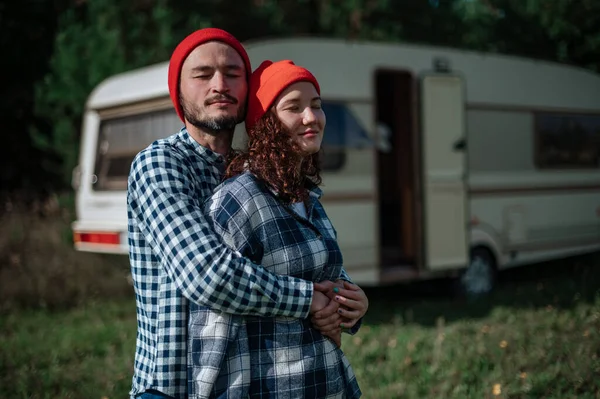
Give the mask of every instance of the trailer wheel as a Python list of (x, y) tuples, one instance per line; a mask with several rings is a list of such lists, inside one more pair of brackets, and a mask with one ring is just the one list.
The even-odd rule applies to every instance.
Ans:
[(464, 271), (458, 278), (458, 282), (459, 293), (468, 297), (474, 297), (487, 295), (494, 289), (496, 282), (497, 274), (496, 263), (493, 255), (486, 247), (476, 247), (471, 250), (469, 266)]

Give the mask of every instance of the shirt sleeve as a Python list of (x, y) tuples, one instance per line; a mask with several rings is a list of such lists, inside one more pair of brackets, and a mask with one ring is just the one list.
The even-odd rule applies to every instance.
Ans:
[(184, 296), (195, 303), (217, 310), (234, 314), (264, 316), (281, 316), (304, 318), (309, 314), (313, 291), (312, 282), (288, 276), (274, 274), (255, 264), (227, 246), (217, 237), (204, 213), (203, 199), (193, 184), (209, 184), (201, 181), (202, 177), (194, 174), (183, 155), (173, 148), (153, 146), (143, 151), (134, 159), (129, 179), (128, 205), (144, 237), (160, 260), (162, 266)]
[(259, 229), (263, 222), (257, 204), (257, 195), (252, 195), (246, 186), (238, 180), (232, 180), (216, 189), (212, 197), (205, 203), (205, 212), (211, 223), (214, 230), (221, 238), (225, 244), (257, 263), (261, 263), (264, 252), (264, 249)]

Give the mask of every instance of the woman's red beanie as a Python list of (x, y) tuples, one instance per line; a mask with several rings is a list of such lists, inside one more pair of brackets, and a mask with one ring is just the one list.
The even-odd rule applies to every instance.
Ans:
[(249, 77), (252, 71), (250, 61), (247, 53), (242, 44), (231, 34), (223, 30), (216, 28), (205, 28), (196, 31), (189, 35), (182, 41), (178, 44), (173, 53), (170, 60), (168, 74), (168, 80), (169, 92), (176, 111), (182, 121), (184, 121), (183, 110), (179, 100), (179, 85), (181, 69), (184, 62), (188, 55), (199, 45), (209, 41), (221, 41), (235, 49), (241, 56), (246, 68), (246, 75)]
[(304, 68), (296, 65), (290, 60), (284, 60), (273, 62), (269, 60), (265, 60), (252, 74), (250, 78), (247, 113), (245, 123), (247, 133), (267, 111), (271, 106), (273, 102), (286, 87), (299, 81), (307, 81), (313, 84), (320, 96), (320, 88), (316, 78), (311, 72)]

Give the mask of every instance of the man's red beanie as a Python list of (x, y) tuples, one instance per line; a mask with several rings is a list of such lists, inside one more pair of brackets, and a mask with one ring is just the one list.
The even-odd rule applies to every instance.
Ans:
[(250, 78), (248, 104), (245, 124), (247, 133), (267, 111), (275, 100), (285, 88), (294, 83), (301, 81), (307, 81), (313, 84), (320, 96), (320, 88), (316, 78), (311, 72), (304, 68), (296, 65), (290, 60), (284, 60), (273, 62), (269, 60), (265, 60), (252, 74)]
[(211, 41), (220, 41), (234, 48), (240, 55), (245, 65), (247, 78), (252, 72), (250, 61), (247, 53), (242, 44), (231, 34), (223, 30), (216, 28), (206, 28), (195, 31), (178, 44), (173, 53), (170, 60), (168, 75), (168, 80), (169, 92), (176, 111), (182, 121), (184, 121), (183, 109), (179, 101), (179, 84), (182, 65), (190, 53), (199, 45)]

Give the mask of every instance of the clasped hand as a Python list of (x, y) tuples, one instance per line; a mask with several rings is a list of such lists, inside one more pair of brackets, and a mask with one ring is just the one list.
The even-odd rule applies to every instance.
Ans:
[(365, 314), (368, 308), (368, 299), (365, 293), (359, 286), (343, 280), (338, 280), (334, 282), (330, 281), (325, 281), (318, 283), (314, 283), (314, 289), (313, 300), (311, 306), (311, 321), (314, 327), (324, 335), (330, 337), (341, 348), (341, 336), (342, 328), (349, 329), (353, 327)]

